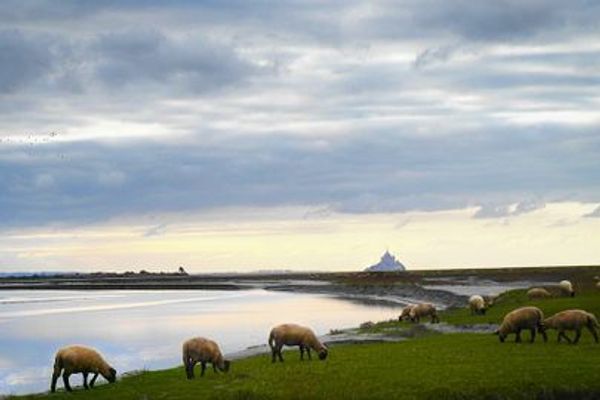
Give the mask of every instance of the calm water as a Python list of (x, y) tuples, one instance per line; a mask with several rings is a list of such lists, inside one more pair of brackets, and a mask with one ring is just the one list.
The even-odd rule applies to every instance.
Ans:
[[(70, 344), (85, 344), (98, 348), (120, 373), (131, 370), (168, 368), (180, 364), (181, 343), (191, 336), (205, 336), (217, 340), (225, 354), (239, 351), (253, 345), (265, 343), (270, 329), (276, 323), (295, 322), (312, 326), (318, 335), (327, 333), (330, 329), (356, 326), (367, 320), (381, 320), (396, 317), (399, 311), (391, 308), (368, 306), (320, 295), (247, 290), (240, 291), (0, 291), (0, 394), (15, 394), (47, 390), (52, 369), (53, 357), (57, 348)], [(72, 377), (72, 384), (80, 384), (81, 379), (80, 375)]]

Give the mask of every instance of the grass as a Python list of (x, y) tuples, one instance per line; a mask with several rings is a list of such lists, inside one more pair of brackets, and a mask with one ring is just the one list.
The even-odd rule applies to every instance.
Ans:
[(526, 305), (530, 305), (535, 306), (541, 309), (546, 317), (548, 317), (560, 311), (567, 309), (583, 309), (593, 313), (600, 318), (600, 291), (592, 288), (580, 291), (576, 297), (560, 297), (538, 300), (529, 301), (526, 295), (526, 290), (515, 290), (504, 293), (496, 302), (493, 306), (489, 308), (485, 315), (471, 315), (470, 311), (467, 307), (461, 308), (454, 308), (441, 313), (441, 320), (448, 323), (460, 325), (483, 324), (489, 323), (494, 324), (499, 324), (502, 320), (505, 314), (516, 308)]
[[(209, 368), (205, 377), (187, 381), (182, 368), (148, 372), (122, 378), (117, 384), (100, 386), (90, 391), (84, 391), (79, 388), (72, 394), (62, 392), (16, 397), (11, 399), (115, 399), (148, 400), (169, 399), (178, 400), (203, 398), (216, 399), (437, 399), (592, 399), (600, 398), (600, 345), (594, 343), (589, 332), (584, 331), (579, 345), (557, 344), (555, 331), (550, 331), (548, 344), (543, 342), (515, 344), (513, 336), (503, 345), (492, 334), (435, 334), (423, 329), (423, 325), (412, 325), (405, 322), (387, 321), (359, 330), (368, 333), (382, 333), (412, 338), (403, 342), (333, 346), (327, 361), (300, 362), (298, 351), (286, 352), (286, 363), (271, 364), (269, 355), (252, 357), (234, 362), (230, 374), (214, 374)], [(583, 308), (600, 316), (600, 292), (591, 286), (579, 285), (581, 289), (576, 298), (565, 297), (534, 301), (527, 300), (526, 290), (514, 290), (503, 294), (485, 316), (471, 316), (467, 308), (453, 309), (441, 313), (441, 321), (453, 324), (499, 323), (508, 311), (524, 305), (537, 305), (548, 315), (569, 308)]]
[(315, 399), (394, 399), (475, 398), (508, 399), (598, 398), (600, 391), (600, 347), (592, 342), (590, 336), (584, 336), (581, 343), (576, 346), (552, 342), (530, 344), (500, 343), (491, 335), (469, 334), (430, 335), (405, 342), (362, 345), (345, 345), (332, 348), (331, 357), (326, 361), (301, 362), (297, 352), (287, 352), (285, 363), (272, 364), (266, 355), (241, 360), (235, 363), (230, 374), (215, 374), (209, 370), (205, 377), (187, 381), (182, 368), (151, 372), (124, 378), (114, 385), (102, 385), (90, 391), (77, 390), (71, 394), (64, 393), (19, 397), (19, 399), (130, 399), (134, 400), (175, 399)]

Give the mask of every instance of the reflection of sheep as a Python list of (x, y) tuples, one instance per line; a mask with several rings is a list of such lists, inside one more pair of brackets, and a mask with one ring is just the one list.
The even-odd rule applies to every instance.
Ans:
[(419, 323), (422, 317), (431, 316), (431, 323), (439, 322), (439, 320), (435, 306), (429, 303), (423, 303), (413, 306), (409, 313), (409, 316), (412, 322), (416, 322)]
[(477, 314), (484, 315), (486, 311), (486, 305), (485, 301), (483, 297), (479, 295), (472, 295), (469, 299), (468, 304), (469, 302), (469, 307), (472, 315)]
[(268, 342), (272, 352), (272, 361), (274, 364), (277, 356), (282, 363), (283, 361), (281, 352), (283, 345), (292, 346), (299, 346), (300, 350), (300, 358), (303, 360), (305, 349), (310, 361), (311, 357), (310, 348), (318, 352), (319, 360), (325, 360), (328, 354), (328, 350), (326, 346), (319, 341), (313, 331), (309, 328), (293, 324), (283, 324), (273, 328), (270, 333)]
[[(72, 391), (69, 381), (69, 376), (74, 373), (83, 373), (84, 389), (94, 388), (93, 387), (98, 376), (100, 374), (108, 381), (113, 384), (116, 380), (116, 370), (109, 365), (96, 350), (83, 346), (73, 345), (61, 349), (56, 353), (51, 385), (51, 391), (55, 393), (56, 387), (56, 383), (62, 372), (64, 386), (67, 391)], [(87, 378), (89, 373), (94, 374), (88, 386)]]
[(543, 288), (531, 288), (527, 293), (528, 298), (531, 300), (535, 299), (539, 299), (550, 298), (551, 296), (550, 292), (547, 290)]
[(214, 372), (216, 373), (218, 369), (225, 372), (228, 372), (230, 367), (230, 361), (224, 359), (218, 345), (214, 341), (204, 338), (198, 337), (187, 340), (183, 345), (182, 351), (183, 355), (182, 356), (187, 378), (190, 379), (194, 378), (194, 367), (196, 363), (201, 362), (201, 376), (204, 376), (206, 365), (209, 361), (212, 364)]
[(563, 332), (566, 330), (573, 330), (576, 332), (576, 336), (573, 342), (575, 345), (579, 341), (581, 334), (581, 329), (586, 326), (594, 338), (596, 343), (598, 343), (598, 337), (596, 329), (599, 325), (596, 317), (592, 314), (582, 310), (565, 310), (554, 315), (544, 320), (544, 327), (547, 329), (556, 329), (558, 332), (558, 341), (560, 342), (561, 338), (565, 338), (567, 342), (571, 343), (570, 338)]
[(548, 340), (542, 322), (544, 317), (542, 311), (536, 307), (522, 307), (512, 311), (506, 315), (500, 327), (495, 332), (499, 337), (500, 341), (503, 343), (508, 334), (515, 333), (516, 335), (516, 342), (521, 342), (520, 332), (524, 329), (530, 330), (531, 334), (531, 342), (534, 342), (535, 338), (536, 330), (543, 336), (545, 342)]
[(573, 286), (571, 282), (567, 280), (564, 280), (559, 283), (559, 287), (561, 291), (563, 294), (568, 296), (573, 297), (575, 296), (575, 292), (573, 288)]
[(414, 306), (415, 305), (407, 305), (407, 306), (403, 308), (401, 313), (399, 317), (399, 321), (403, 321), (404, 319), (408, 319), (410, 316), (410, 312)]

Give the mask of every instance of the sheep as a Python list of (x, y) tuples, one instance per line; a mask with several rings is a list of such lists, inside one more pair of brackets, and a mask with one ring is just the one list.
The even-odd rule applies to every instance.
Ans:
[(543, 288), (530, 288), (532, 289), (528, 290), (527, 295), (530, 300), (537, 299), (541, 299), (550, 298), (551, 296), (550, 292), (547, 290)]
[[(76, 345), (60, 348), (56, 354), (53, 370), (51, 386), (51, 392), (55, 392), (56, 388), (56, 383), (62, 372), (63, 381), (65, 389), (70, 392), (72, 391), (69, 381), (70, 375), (74, 373), (82, 373), (83, 377), (84, 387), (86, 390), (93, 387), (99, 374), (103, 376), (108, 382), (113, 383), (116, 381), (116, 370), (109, 365), (96, 350), (88, 347)], [(94, 374), (88, 386), (87, 378), (89, 373)]]
[(407, 305), (407, 306), (403, 308), (401, 313), (398, 319), (399, 321), (400, 322), (404, 320), (409, 318), (411, 309), (415, 306), (413, 305)]
[(313, 331), (309, 328), (294, 324), (283, 324), (273, 328), (270, 332), (268, 343), (272, 352), (272, 363), (276, 363), (276, 356), (282, 363), (283, 361), (281, 350), (284, 345), (291, 346), (299, 346), (300, 352), (300, 359), (304, 360), (304, 351), (306, 350), (309, 360), (311, 360), (311, 348), (317, 352), (320, 360), (326, 360), (328, 353), (328, 348), (318, 340)]
[(409, 314), (410, 320), (413, 322), (419, 323), (421, 317), (431, 316), (431, 323), (439, 323), (439, 318), (437, 315), (436, 307), (429, 303), (422, 303), (412, 307)]
[(521, 307), (510, 312), (505, 316), (501, 325), (494, 333), (499, 336), (500, 342), (504, 342), (508, 334), (514, 333), (516, 334), (516, 338), (515, 342), (521, 342), (520, 332), (524, 329), (530, 330), (531, 334), (530, 342), (535, 342), (536, 329), (543, 336), (544, 342), (547, 342), (547, 336), (544, 328), (543, 321), (544, 317), (543, 313), (539, 308), (529, 306), (527, 307)]
[(596, 282), (595, 287), (598, 289), (600, 289), (600, 276), (595, 276), (594, 279)]
[(496, 294), (492, 295), (486, 295), (482, 296), (485, 302), (487, 308), (488, 308), (492, 307), (495, 303), (499, 296)]
[(471, 315), (476, 314), (484, 315), (486, 312), (486, 303), (483, 297), (479, 295), (472, 295), (469, 299), (468, 304), (469, 302), (469, 306), (471, 313)]
[[(555, 314), (551, 317), (544, 320), (544, 327), (547, 329), (556, 329), (558, 332), (558, 341), (559, 343), (563, 337), (569, 343), (577, 344), (581, 335), (581, 328), (586, 327), (590, 331), (596, 343), (599, 341), (596, 329), (599, 327), (598, 321), (594, 314), (581, 310), (573, 309), (575, 310), (566, 310)], [(564, 330), (574, 330), (576, 333), (573, 343), (570, 338), (565, 334)]]
[(212, 365), (215, 373), (219, 371), (228, 372), (230, 368), (230, 361), (225, 359), (224, 358), (216, 342), (202, 337), (198, 337), (187, 340), (183, 343), (182, 350), (182, 357), (187, 379), (194, 379), (194, 367), (199, 361), (201, 365), (201, 376), (204, 376), (206, 365), (209, 361)]
[(575, 292), (573, 288), (573, 286), (571, 282), (567, 280), (564, 280), (559, 283), (559, 287), (561, 291), (563, 294), (568, 296), (573, 297), (575, 296)]

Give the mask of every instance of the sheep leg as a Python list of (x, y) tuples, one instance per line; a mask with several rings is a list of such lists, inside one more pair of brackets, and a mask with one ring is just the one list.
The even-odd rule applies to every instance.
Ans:
[(272, 363), (275, 363), (276, 361), (277, 352), (275, 348), (272, 348)]
[(206, 366), (206, 362), (202, 361), (204, 362), (201, 362), (201, 377), (203, 377), (205, 373)]
[(574, 340), (573, 343), (573, 344), (577, 344), (580, 338), (581, 334), (581, 329), (577, 329), (576, 331), (576, 335)]
[(70, 374), (69, 374), (65, 371), (63, 374), (63, 381), (65, 389), (70, 392), (72, 391), (72, 389), (69, 382), (69, 378)]
[(520, 343), (521, 341), (520, 333), (521, 331), (520, 329), (516, 331), (516, 337), (515, 342)]
[(539, 325), (541, 326), (538, 326), (538, 334), (539, 332), (542, 336), (545, 343), (547, 343), (548, 339), (546, 332), (546, 331), (543, 325)]
[(88, 374), (89, 373), (85, 372), (83, 374), (82, 372), (83, 378), (84, 387), (87, 391), (89, 389), (88, 382)]
[(563, 338), (569, 343), (572, 343), (571, 339), (563, 332), (565, 331), (559, 331), (558, 338), (559, 343), (562, 337)]
[(60, 376), (61, 372), (61, 369), (59, 368), (54, 368), (51, 385), (51, 391), (53, 394), (56, 390), (56, 385), (57, 381)]
[(598, 335), (594, 326), (592, 325), (588, 325), (588, 329), (594, 338), (595, 342), (597, 343), (599, 342)]
[(284, 361), (282, 357), (282, 349), (283, 345), (277, 347), (277, 354), (280, 361), (281, 362), (283, 362)]
[(96, 372), (92, 378), (89, 385), (91, 389), (92, 388), (93, 388), (97, 378), (98, 378), (99, 373)]
[(303, 360), (304, 358), (304, 347), (301, 345), (299, 346), (300, 350), (300, 360)]
[(218, 373), (216, 364), (214, 363), (212, 363), (214, 373)]
[(310, 349), (311, 348), (307, 347), (306, 350), (308, 357), (309, 360), (313, 360), (311, 358), (311, 354)]
[(536, 329), (535, 328), (531, 328), (530, 330), (531, 334), (530, 343), (533, 343), (535, 340), (536, 333)]

